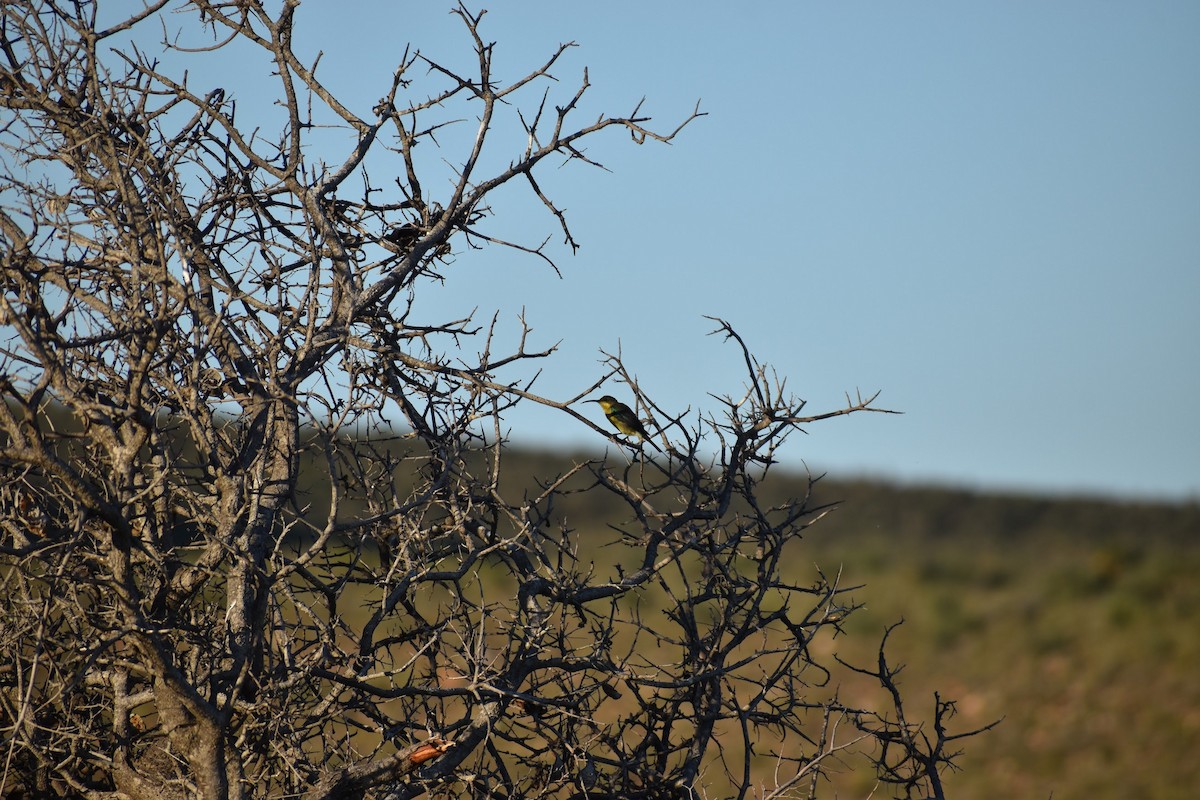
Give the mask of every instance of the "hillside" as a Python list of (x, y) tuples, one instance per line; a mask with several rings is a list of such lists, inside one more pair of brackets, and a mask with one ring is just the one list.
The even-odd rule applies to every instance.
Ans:
[[(811, 580), (818, 564), (828, 575), (841, 570), (845, 584), (865, 584), (853, 597), (866, 607), (850, 621), (842, 655), (860, 662), (869, 660), (885, 625), (904, 619), (888, 643), (892, 662), (907, 664), (902, 686), (918, 719), (936, 691), (958, 701), (957, 730), (971, 729), (1003, 717), (998, 728), (966, 743), (960, 771), (946, 780), (952, 796), (967, 798), (1191, 798), (1200, 773), (1200, 683), (1194, 677), (1200, 651), (1200, 506), (993, 494), (936, 487), (906, 487), (826, 477), (813, 488), (813, 503), (842, 502), (806, 532), (807, 559), (795, 563), (797, 583)], [(559, 512), (585, 535), (603, 542), (602, 528), (618, 510), (590, 507), (586, 494), (565, 497)], [(509, 453), (506, 474), (551, 476), (563, 470), (562, 462), (541, 453)], [(766, 498), (805, 493), (806, 477), (773, 475), (762, 491)], [(867, 797), (874, 784), (862, 776), (848, 784), (842, 797)]]

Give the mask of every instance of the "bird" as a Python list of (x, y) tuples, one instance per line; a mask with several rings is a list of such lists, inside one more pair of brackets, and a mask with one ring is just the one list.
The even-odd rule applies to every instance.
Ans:
[(608, 394), (597, 399), (585, 401), (600, 404), (607, 418), (618, 431), (627, 435), (636, 435), (643, 439), (648, 440), (650, 435), (634, 411), (628, 406)]

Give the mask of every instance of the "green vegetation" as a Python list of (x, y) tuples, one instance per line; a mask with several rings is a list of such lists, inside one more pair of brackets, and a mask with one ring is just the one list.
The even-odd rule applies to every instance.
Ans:
[[(872, 663), (873, 647), (887, 625), (904, 620), (888, 639), (891, 661), (908, 665), (901, 678), (913, 718), (920, 719), (933, 707), (933, 689), (957, 701), (956, 729), (974, 729), (1003, 716), (998, 728), (965, 743), (960, 772), (947, 776), (947, 792), (956, 797), (1089, 798), (1190, 798), (1200, 775), (1200, 681), (1194, 679), (1200, 645), (1200, 507), (1084, 498), (1048, 498), (822, 479), (813, 491), (815, 503), (844, 501), (809, 530), (792, 580), (810, 583), (818, 566), (829, 576), (841, 569), (843, 585), (865, 585), (852, 598), (865, 606), (847, 620), (848, 635), (826, 644), (852, 663)], [(558, 511), (602, 564), (607, 525), (619, 524), (624, 509), (590, 506), (594, 493), (568, 496)], [(549, 456), (510, 451), (507, 475), (551, 476), (564, 466)], [(766, 500), (804, 492), (807, 479), (773, 478), (763, 489)], [(869, 776), (852, 776), (843, 787), (842, 797), (863, 797), (874, 787)], [(844, 682), (843, 695), (867, 689)]]

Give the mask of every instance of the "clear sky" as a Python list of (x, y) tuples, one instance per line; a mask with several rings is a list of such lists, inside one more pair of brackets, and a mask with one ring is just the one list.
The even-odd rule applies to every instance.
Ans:
[[(562, 399), (586, 388), (602, 372), (599, 349), (618, 349), (646, 392), (667, 409), (712, 410), (709, 394), (737, 394), (744, 383), (739, 361), (702, 315), (727, 318), (815, 414), (844, 404), (845, 392), (882, 390), (880, 402), (905, 416), (859, 415), (812, 425), (783, 455), (797, 466), (912, 481), (1133, 497), (1200, 498), (1200, 189), (1200, 2), (797, 2), (539, 2), (497, 2), (483, 23), (484, 38), (496, 41), (499, 78), (514, 78), (543, 61), (560, 40), (579, 43), (556, 70), (552, 101), (565, 102), (590, 68), (589, 113), (627, 114), (644, 95), (645, 109), (669, 130), (700, 100), (706, 115), (670, 145), (633, 146), (623, 133), (598, 138), (587, 151), (612, 171), (550, 164), (542, 183), (565, 207), (582, 248), (575, 257), (560, 248), (561, 281), (538, 260), (491, 251), (463, 253), (422, 299), (431, 321), (478, 307), (483, 322), (497, 309), (514, 330), (522, 307), (540, 346), (563, 340), (534, 389)], [(364, 117), (382, 94), (406, 43), (445, 63), (469, 64), (470, 42), (447, 2), (303, 2), (298, 40), (325, 51), (321, 72)], [(533, 407), (505, 418), (513, 441), (555, 446), (603, 446), (588, 429), (553, 411)], [(490, 231), (534, 243), (557, 232), (555, 220), (517, 191), (496, 196)], [(230, 73), (257, 68), (232, 62)]]

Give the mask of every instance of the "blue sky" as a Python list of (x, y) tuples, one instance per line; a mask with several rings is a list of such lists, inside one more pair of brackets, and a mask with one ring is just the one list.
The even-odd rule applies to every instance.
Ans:
[[(565, 398), (587, 387), (602, 372), (599, 349), (620, 350), (644, 390), (667, 409), (713, 410), (713, 394), (738, 394), (744, 382), (736, 352), (714, 336), (704, 314), (728, 319), (814, 413), (839, 407), (846, 392), (882, 390), (880, 402), (905, 416), (858, 415), (813, 425), (782, 454), (794, 465), (908, 481), (1128, 497), (1200, 498), (1200, 217), (1200, 4), (1185, 2), (826, 3), (498, 3), (484, 20), (484, 38), (497, 42), (498, 78), (515, 78), (543, 60), (560, 40), (578, 43), (557, 69), (551, 99), (566, 102), (587, 65), (592, 85), (581, 121), (602, 111), (626, 115), (638, 101), (668, 130), (700, 100), (706, 113), (669, 146), (634, 146), (620, 133), (595, 139), (588, 152), (611, 171), (548, 164), (541, 181), (566, 210), (582, 248), (576, 256), (558, 248), (561, 280), (537, 260), (494, 251), (460, 253), (442, 286), (427, 287), (421, 301), (430, 321), (478, 308), (483, 321), (496, 309), (514, 332), (522, 308), (539, 345), (563, 342), (534, 389)], [(308, 2), (299, 9), (301, 48), (325, 50), (321, 73), (364, 117), (383, 92), (406, 43), (447, 64), (470, 64), (470, 43), (448, 4), (433, 2)], [(587, 428), (551, 410), (532, 407), (505, 418), (512, 441), (552, 446), (603, 446)], [(556, 233), (556, 221), (523, 191), (497, 195), (490, 231), (531, 243)], [(259, 67), (234, 60), (224, 81), (245, 102), (253, 96), (239, 81)], [(490, 157), (503, 164), (524, 141), (499, 137)], [(461, 163), (454, 131), (447, 131), (442, 158)]]

